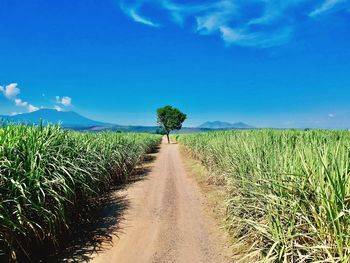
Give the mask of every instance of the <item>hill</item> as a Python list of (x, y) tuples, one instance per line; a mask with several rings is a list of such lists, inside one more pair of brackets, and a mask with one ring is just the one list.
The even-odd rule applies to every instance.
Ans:
[[(20, 114), (12, 116), (0, 115), (0, 121), (16, 123), (39, 124), (41, 120), (45, 124), (51, 123), (52, 124), (61, 124), (63, 128), (84, 131), (90, 131), (95, 132), (108, 130), (126, 132), (138, 132), (155, 133), (159, 130), (159, 126), (132, 126), (112, 124), (93, 120), (72, 111), (67, 112), (50, 109), (42, 109), (37, 111), (29, 113)], [(215, 121), (204, 123), (198, 127), (184, 127), (179, 131), (174, 131), (171, 133), (190, 133), (207, 132), (213, 130), (238, 129), (248, 129), (253, 127), (242, 122), (233, 123), (233, 124), (226, 122)]]
[(254, 128), (254, 127), (245, 123), (241, 122), (233, 123), (218, 121), (208, 121), (199, 126), (198, 127), (198, 128), (213, 129), (247, 129)]
[(56, 124), (61, 123), (63, 127), (68, 128), (78, 128), (98, 126), (109, 127), (113, 126), (115, 124), (106, 123), (92, 120), (72, 111), (64, 112), (51, 109), (42, 109), (37, 111), (29, 113), (25, 113), (12, 116), (0, 116), (0, 120), (7, 121), (15, 123), (39, 124), (41, 120), (45, 123), (51, 123)]

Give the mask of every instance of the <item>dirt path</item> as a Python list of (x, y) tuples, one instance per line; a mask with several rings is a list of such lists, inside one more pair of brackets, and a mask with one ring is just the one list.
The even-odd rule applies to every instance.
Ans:
[(93, 256), (91, 262), (100, 263), (114, 262), (119, 263), (160, 263), (164, 262), (191, 263), (224, 263), (229, 262), (228, 258), (229, 252), (225, 245), (223, 236), (211, 215), (206, 209), (204, 198), (195, 182), (187, 176), (179, 154), (178, 144), (167, 144), (163, 141), (160, 151), (151, 171), (145, 180), (140, 181), (122, 191), (118, 191), (120, 195), (127, 195), (130, 202), (130, 206), (121, 225), (122, 233), (113, 239), (113, 247)]

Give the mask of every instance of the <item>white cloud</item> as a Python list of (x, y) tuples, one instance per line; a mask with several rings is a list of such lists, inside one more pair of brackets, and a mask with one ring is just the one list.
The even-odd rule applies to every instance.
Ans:
[(71, 98), (66, 96), (67, 97), (63, 97), (61, 102), (62, 104), (63, 105), (67, 107), (71, 106), (72, 104), (72, 99)]
[[(196, 1), (191, 1), (181, 4), (176, 0), (158, 0), (154, 1), (146, 0), (122, 0), (120, 5), (125, 14), (132, 18), (134, 21), (158, 28), (160, 24), (153, 22), (152, 18), (145, 18), (142, 10), (154, 8), (158, 12), (162, 9), (172, 21), (181, 26), (188, 25), (195, 30), (193, 32), (201, 35), (215, 35), (220, 36), (225, 43), (229, 45), (233, 44), (237, 45), (264, 48), (280, 45), (290, 40), (296, 26), (301, 17), (308, 18), (308, 13), (311, 16), (319, 15), (331, 10), (340, 3), (348, 3), (341, 8), (348, 10), (350, 6), (350, 0), (313, 0), (311, 3), (310, 0), (231, 0)], [(259, 10), (256, 12), (247, 12), (247, 10)]]
[(32, 112), (37, 110), (40, 109), (36, 107), (21, 99), (17, 97), (20, 93), (20, 89), (17, 86), (19, 85), (16, 83), (12, 83), (5, 86), (0, 86), (0, 92), (9, 100), (13, 102), (14, 102), (15, 106), (20, 107), (26, 107), (29, 112)]
[(56, 105), (55, 104), (54, 109), (61, 112), (62, 110), (63, 112), (63, 108), (59, 107), (61, 106)]
[(30, 104), (28, 106), (28, 110), (29, 112), (33, 112), (39, 110), (39, 108)]
[(23, 106), (21, 107), (26, 106), (28, 105), (28, 102), (25, 102), (20, 99), (17, 99), (16, 97), (15, 102), (16, 106)]
[(290, 38), (293, 31), (292, 27), (286, 27), (276, 30), (275, 34), (270, 34), (262, 32), (251, 32), (248, 30), (241, 29), (236, 31), (233, 29), (227, 27), (225, 28), (223, 27), (219, 29), (221, 30), (223, 40), (229, 45), (235, 44), (242, 46), (253, 47), (266, 48), (280, 45), (286, 43)]
[(239, 41), (247, 37), (242, 36), (242, 34), (238, 32), (237, 31), (225, 26), (221, 26), (223, 27), (220, 27), (220, 31), (225, 42), (232, 43)]
[(314, 17), (320, 15), (325, 12), (327, 12), (332, 9), (337, 5), (341, 3), (347, 1), (345, 0), (325, 0), (323, 3), (310, 13), (310, 16)]
[(16, 83), (12, 83), (4, 87), (1, 87), (0, 91), (2, 91), (5, 97), (9, 99), (14, 99), (19, 93), (20, 95), (20, 89), (18, 88), (17, 87), (18, 84)]
[(160, 27), (160, 25), (153, 22), (152, 21), (145, 18), (136, 13), (136, 10), (131, 9), (129, 14), (134, 20), (136, 22), (138, 22), (149, 26), (156, 27)]
[(138, 9), (136, 6), (132, 6), (124, 5), (122, 2), (121, 7), (121, 8), (125, 14), (126, 14), (130, 17), (136, 22), (144, 24), (148, 26), (157, 27), (157, 28), (161, 26), (160, 25), (138, 14)]
[(65, 96), (61, 98), (60, 96), (56, 96), (56, 103), (60, 104), (66, 107), (68, 107), (72, 106), (72, 98), (67, 96)]
[(216, 31), (221, 27), (225, 26), (227, 27), (230, 21), (233, 16), (237, 15), (237, 8), (232, 1), (220, 1), (214, 5), (210, 6), (209, 8), (204, 14), (201, 12), (198, 14), (196, 16), (197, 27), (196, 28), (198, 32), (202, 33), (206, 33), (210, 34)]
[(328, 116), (330, 118), (334, 118), (336, 116), (332, 113), (329, 113)]

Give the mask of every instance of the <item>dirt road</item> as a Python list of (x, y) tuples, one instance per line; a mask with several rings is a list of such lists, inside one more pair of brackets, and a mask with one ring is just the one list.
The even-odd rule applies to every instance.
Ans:
[(164, 262), (191, 263), (224, 263), (229, 262), (228, 257), (229, 253), (223, 237), (215, 221), (205, 205), (205, 199), (202, 195), (199, 188), (193, 180), (187, 176), (185, 169), (180, 158), (178, 144), (168, 144), (164, 141), (150, 172), (145, 179), (134, 184), (125, 190), (119, 191), (121, 195), (127, 195), (131, 205), (127, 211), (121, 227), (122, 231), (119, 236), (114, 238), (112, 247), (95, 255), (91, 261), (97, 263), (106, 263), (110, 262), (121, 263), (160, 263)]

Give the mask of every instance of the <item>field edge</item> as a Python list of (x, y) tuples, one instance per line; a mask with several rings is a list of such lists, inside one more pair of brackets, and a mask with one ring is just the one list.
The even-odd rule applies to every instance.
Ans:
[(205, 199), (205, 209), (215, 220), (218, 230), (222, 233), (225, 244), (229, 249), (231, 253), (230, 257), (232, 262), (252, 263), (252, 258), (243, 259), (247, 256), (248, 247), (239, 242), (234, 236), (233, 231), (230, 231), (227, 222), (228, 217), (226, 204), (228, 196), (228, 185), (221, 180), (214, 179), (218, 174), (214, 171), (210, 171), (196, 159), (192, 156), (190, 150), (183, 145), (180, 144), (180, 155), (189, 178), (193, 179), (198, 186)]

